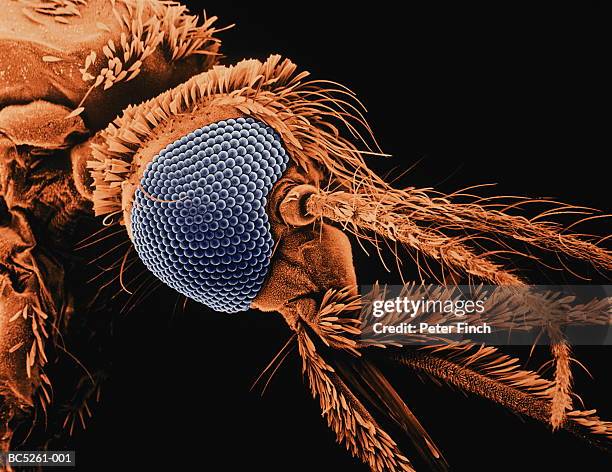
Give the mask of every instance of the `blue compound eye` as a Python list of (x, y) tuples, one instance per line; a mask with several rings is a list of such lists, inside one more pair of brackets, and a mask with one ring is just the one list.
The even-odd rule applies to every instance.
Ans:
[(219, 311), (233, 313), (247, 310), (261, 289), (269, 269), (271, 253), (274, 244), (266, 211), (266, 197), (287, 167), (288, 156), (277, 133), (264, 123), (247, 117), (217, 122), (196, 130), (166, 147), (148, 165), (141, 180), (141, 188), (136, 190), (131, 218), (131, 228), (136, 251), (149, 270), (162, 281), (182, 294)]

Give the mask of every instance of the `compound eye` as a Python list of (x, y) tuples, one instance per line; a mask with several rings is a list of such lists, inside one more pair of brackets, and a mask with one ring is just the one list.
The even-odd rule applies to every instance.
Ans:
[(131, 218), (131, 228), (136, 252), (150, 271), (166, 284), (186, 296), (219, 311), (233, 313), (247, 310), (263, 285), (269, 268), (271, 255), (274, 244), (266, 211), (266, 197), (287, 167), (289, 158), (277, 133), (265, 123), (249, 118), (237, 118), (217, 122), (197, 129), (168, 146), (156, 155), (145, 169), (139, 188), (135, 192)]

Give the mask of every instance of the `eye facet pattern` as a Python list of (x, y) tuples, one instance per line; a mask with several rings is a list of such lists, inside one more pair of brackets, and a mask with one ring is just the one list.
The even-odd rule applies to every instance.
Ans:
[(147, 166), (135, 195), (131, 218), (131, 226), (135, 249), (147, 268), (162, 281), (180, 293), (217, 311), (234, 313), (247, 310), (263, 285), (268, 271), (274, 243), (265, 209), (267, 196), (288, 165), (288, 156), (277, 133), (265, 123), (249, 118), (237, 118), (217, 122), (195, 130), (161, 150)]

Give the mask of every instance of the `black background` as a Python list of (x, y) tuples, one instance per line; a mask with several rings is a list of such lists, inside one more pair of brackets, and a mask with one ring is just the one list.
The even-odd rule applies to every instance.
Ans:
[[(220, 25), (234, 23), (238, 26), (222, 35), (226, 64), (247, 57), (263, 59), (272, 52), (287, 56), (318, 78), (336, 80), (351, 87), (369, 108), (368, 118), (384, 150), (395, 157), (371, 164), (382, 172), (405, 169), (418, 162), (401, 183), (447, 191), (482, 183), (498, 183), (490, 193), (552, 197), (609, 211), (609, 142), (604, 133), (604, 117), (609, 108), (603, 97), (610, 81), (603, 12), (597, 6), (539, 9), (506, 6), (450, 7), (432, 3), (431, 9), (380, 2), (365, 5), (355, 2), (343, 6), (330, 2), (254, 2), (244, 5), (226, 1), (207, 4), (207, 13), (220, 16)], [(336, 443), (305, 387), (296, 353), (281, 367), (262, 398), (259, 388), (249, 392), (250, 384), (290, 335), (278, 315), (253, 312), (234, 316), (216, 314), (194, 303), (183, 304), (170, 289), (159, 288), (139, 307), (115, 323), (114, 340), (106, 352), (113, 358), (112, 378), (103, 386), (103, 396), (86, 433), (78, 433), (66, 446), (76, 449), (80, 470), (147, 470), (168, 466), (167, 470), (367, 470)], [(552, 434), (544, 425), (521, 419), (495, 405), (420, 381), (408, 371), (393, 376), (407, 401), (445, 453), (454, 471), (533, 470), (544, 467), (559, 471), (572, 470), (574, 463), (589, 471), (610, 470), (610, 457), (563, 433)], [(576, 352), (590, 367), (595, 381), (576, 368), (576, 384), (588, 406), (596, 405), (604, 417), (612, 417), (608, 385), (610, 351), (609, 347), (581, 347)], [(374, 257), (370, 260), (355, 247), (359, 280), (368, 283), (383, 275)], [(609, 232), (608, 221), (593, 226), (601, 235)]]

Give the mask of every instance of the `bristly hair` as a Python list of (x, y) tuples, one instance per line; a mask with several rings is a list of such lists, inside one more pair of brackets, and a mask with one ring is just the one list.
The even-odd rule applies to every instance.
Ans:
[[(556, 207), (532, 219), (507, 214), (498, 202), (489, 205), (479, 203), (479, 199), (460, 194), (452, 196), (435, 196), (433, 191), (410, 189), (394, 189), (383, 183), (373, 187), (363, 186), (347, 191), (321, 192), (308, 200), (308, 213), (326, 218), (344, 225), (359, 237), (375, 242), (373, 235), (379, 235), (387, 240), (396, 242), (436, 260), (451, 272), (460, 275), (465, 274), (474, 278), (501, 285), (520, 285), (522, 281), (520, 277), (506, 270), (491, 258), (497, 254), (512, 254), (516, 256), (525, 255), (504, 242), (505, 238), (540, 249), (591, 262), (597, 268), (608, 271), (612, 270), (612, 253), (594, 243), (594, 237), (566, 233), (564, 227), (554, 222), (537, 221), (542, 218), (569, 213), (589, 214), (596, 213), (586, 208), (547, 202)], [(496, 243), (498, 250), (479, 254), (468, 244), (477, 245), (481, 239)], [(532, 202), (527, 199), (519, 200), (513, 205), (507, 205), (514, 208)], [(469, 201), (461, 203), (452, 201), (463, 197)]]
[(346, 287), (341, 290), (330, 289), (323, 296), (316, 318), (313, 320), (304, 320), (308, 325), (320, 338), (326, 345), (338, 349), (342, 349), (359, 357), (358, 344), (356, 339), (361, 333), (359, 326), (362, 322), (354, 316), (359, 309), (361, 305), (359, 296), (353, 295), (350, 287)]
[(337, 375), (334, 370), (319, 354), (315, 346), (304, 328), (298, 330), (298, 345), (303, 365), (303, 372), (307, 377), (312, 395), (319, 400), (320, 406), (330, 428), (335, 432), (338, 442), (344, 443), (348, 451), (368, 465), (373, 472), (414, 472), (409, 460), (401, 454), (396, 444), (386, 432), (381, 428), (365, 407)]
[(87, 4), (87, 0), (37, 0), (39, 1), (25, 2), (24, 3), (23, 13), (27, 16), (33, 15), (29, 11), (44, 15), (52, 16), (57, 23), (69, 24), (68, 17), (81, 17), (81, 8)]
[[(534, 218), (510, 215), (506, 211), (531, 203), (529, 199), (517, 200), (511, 205), (479, 198), (466, 192), (442, 196), (429, 189), (395, 189), (367, 167), (364, 154), (377, 154), (368, 143), (375, 143), (356, 97), (344, 87), (325, 81), (305, 81), (308, 72), (299, 72), (292, 62), (275, 54), (265, 61), (245, 60), (233, 66), (216, 67), (141, 105), (129, 107), (102, 134), (103, 142), (95, 147), (90, 165), (95, 182), (94, 203), (96, 214), (101, 215), (122, 210), (120, 185), (135, 171), (132, 160), (139, 148), (155, 134), (156, 129), (179, 114), (190, 112), (199, 107), (232, 107), (240, 114), (253, 116), (267, 123), (280, 134), (294, 162), (305, 167), (307, 163), (316, 163), (328, 178), (331, 191), (314, 195), (307, 204), (311, 213), (343, 224), (360, 237), (375, 243), (377, 234), (388, 240), (397, 242), (435, 259), (454, 272), (468, 275), (497, 284), (514, 285), (523, 281), (492, 260), (492, 256), (502, 252), (524, 255), (499, 240), (505, 238), (571, 257), (588, 260), (601, 269), (612, 270), (612, 253), (596, 245), (592, 237), (569, 234), (560, 224), (538, 220), (556, 215), (577, 213), (593, 217), (593, 210), (550, 202), (552, 208)], [(485, 239), (497, 242), (501, 250), (478, 254), (471, 245)], [(341, 127), (348, 131), (352, 141), (342, 136)], [(461, 236), (448, 236), (448, 232), (459, 232)]]
[[(120, 185), (135, 171), (132, 166), (133, 157), (141, 146), (154, 135), (156, 128), (166, 123), (176, 115), (194, 110), (199, 107), (233, 107), (238, 114), (253, 116), (267, 123), (280, 134), (294, 162), (305, 167), (310, 163), (316, 163), (325, 171), (347, 185), (355, 169), (367, 169), (359, 151), (330, 123), (339, 118), (358, 137), (357, 129), (351, 123), (351, 116), (359, 116), (359, 110), (348, 101), (334, 95), (353, 97), (350, 92), (339, 86), (335, 88), (325, 81), (303, 81), (310, 74), (297, 71), (297, 67), (289, 60), (273, 54), (264, 63), (257, 60), (244, 60), (233, 66), (217, 66), (138, 106), (131, 106), (102, 133), (103, 142), (94, 147), (93, 160), (89, 163), (94, 179), (94, 208), (98, 216), (122, 210)], [(358, 120), (366, 126), (364, 119)]]
[[(207, 56), (202, 67), (206, 69), (216, 62), (220, 41), (215, 35), (227, 28), (214, 28), (217, 17), (204, 18), (201, 23), (198, 16), (189, 14), (187, 7), (177, 2), (156, 0), (109, 0), (116, 23), (117, 33), (115, 39), (109, 38), (100, 51), (92, 50), (85, 58), (84, 62), (79, 70), (83, 81), (91, 84), (78, 106), (69, 116), (76, 116), (84, 110), (83, 104), (94, 89), (102, 86), (104, 91), (117, 84), (130, 81), (140, 74), (143, 63), (155, 50), (163, 49), (171, 63), (195, 55)], [(80, 16), (79, 7), (87, 3), (83, 1), (48, 0), (31, 6), (39, 14), (51, 15), (56, 19), (61, 18), (65, 20), (67, 15)], [(115, 25), (112, 27), (98, 20), (95, 27), (105, 32), (113, 34)]]
[[(553, 358), (554, 380), (547, 388), (546, 394), (551, 404), (549, 421), (554, 431), (562, 425), (566, 412), (572, 411), (572, 396), (571, 347), (560, 329), (569, 326), (579, 326), (610, 325), (612, 319), (609, 308), (610, 298), (595, 299), (583, 304), (575, 303), (574, 297), (565, 297), (560, 293), (549, 291), (541, 293), (525, 289), (489, 291), (483, 291), (481, 287), (476, 287), (475, 298), (483, 301), (485, 307), (482, 314), (473, 314), (464, 319), (469, 325), (485, 322), (493, 327), (510, 331), (517, 330), (541, 331), (548, 334)], [(450, 299), (454, 296), (452, 288), (413, 284), (405, 285), (400, 295), (412, 299)], [(380, 347), (397, 346), (397, 338), (391, 335), (388, 339), (372, 331), (373, 322), (365, 317), (359, 347), (376, 346)], [(434, 310), (433, 312), (419, 313), (415, 320), (431, 323), (452, 324), (454, 315), (448, 315)], [(420, 344), (429, 343), (433, 345), (446, 344), (447, 340), (421, 334), (415, 334), (404, 339), (409, 343)], [(364, 294), (367, 301), (386, 298), (385, 291), (376, 285), (370, 294)], [(386, 320), (390, 324), (400, 323), (405, 316), (400, 313), (389, 313)]]
[[(392, 358), (416, 371), (425, 373), (434, 379), (451, 385), (466, 393), (472, 393), (488, 399), (515, 412), (549, 424), (556, 404), (550, 401), (555, 397), (556, 383), (542, 378), (537, 373), (521, 369), (517, 359), (499, 353), (496, 348), (475, 345), (470, 343), (460, 343), (444, 346), (431, 346), (395, 353)], [(566, 430), (604, 449), (609, 449), (612, 444), (612, 422), (601, 420), (596, 414), (596, 410), (573, 410), (564, 412), (557, 426)]]
[[(495, 347), (480, 345), (467, 341), (460, 342), (433, 340), (431, 345), (398, 349), (395, 343), (368, 341), (368, 336), (352, 320), (362, 319), (356, 313), (366, 300), (359, 300), (348, 287), (343, 290), (329, 290), (325, 295), (317, 316), (310, 320), (303, 319), (298, 327), (298, 340), (305, 371), (310, 381), (313, 394), (319, 398), (324, 413), (336, 407), (327, 392), (333, 389), (356, 387), (346, 384), (344, 364), (331, 363), (332, 367), (320, 356), (305, 327), (309, 327), (324, 344), (361, 356), (353, 357), (363, 368), (377, 348), (387, 348), (385, 358), (393, 360), (467, 393), (479, 395), (513, 411), (551, 425), (553, 429), (563, 428), (592, 443), (604, 448), (609, 448), (612, 440), (612, 423), (600, 419), (594, 410), (573, 410), (569, 384), (558, 376), (567, 375), (571, 383), (571, 372), (564, 372), (562, 366), (553, 380), (547, 380), (534, 371), (522, 369), (518, 359), (501, 353)], [(549, 304), (556, 307), (555, 312), (564, 311), (565, 317), (560, 317), (558, 327), (570, 322), (575, 318), (587, 324), (609, 323), (610, 315), (601, 313), (602, 302), (570, 306), (568, 299), (545, 293), (534, 305)], [(525, 295), (509, 293), (490, 297), (494, 306), (505, 306), (511, 313), (514, 307), (524, 305)], [(530, 328), (553, 322), (541, 315), (533, 319), (528, 313), (523, 313)], [(413, 439), (413, 443), (433, 444), (421, 426)], [(346, 420), (335, 417), (344, 412), (340, 410), (327, 418), (334, 430)], [(412, 297), (422, 296), (426, 287), (412, 285), (407, 289)], [(502, 311), (498, 326), (508, 326), (512, 323)], [(496, 324), (495, 310), (487, 310), (491, 323)], [(567, 345), (563, 339), (553, 339), (553, 346)], [(395, 410), (385, 412), (392, 417), (399, 412)], [(447, 289), (439, 287), (435, 289), (448, 295)], [(382, 392), (377, 390), (378, 401), (382, 402)], [(365, 408), (359, 402), (355, 408)], [(381, 404), (383, 412), (389, 407)], [(419, 425), (416, 419), (410, 423)], [(359, 456), (366, 462), (368, 457)], [(439, 295), (433, 299), (446, 298)], [(569, 364), (569, 349), (566, 353)], [(388, 323), (395, 323), (393, 317)]]

